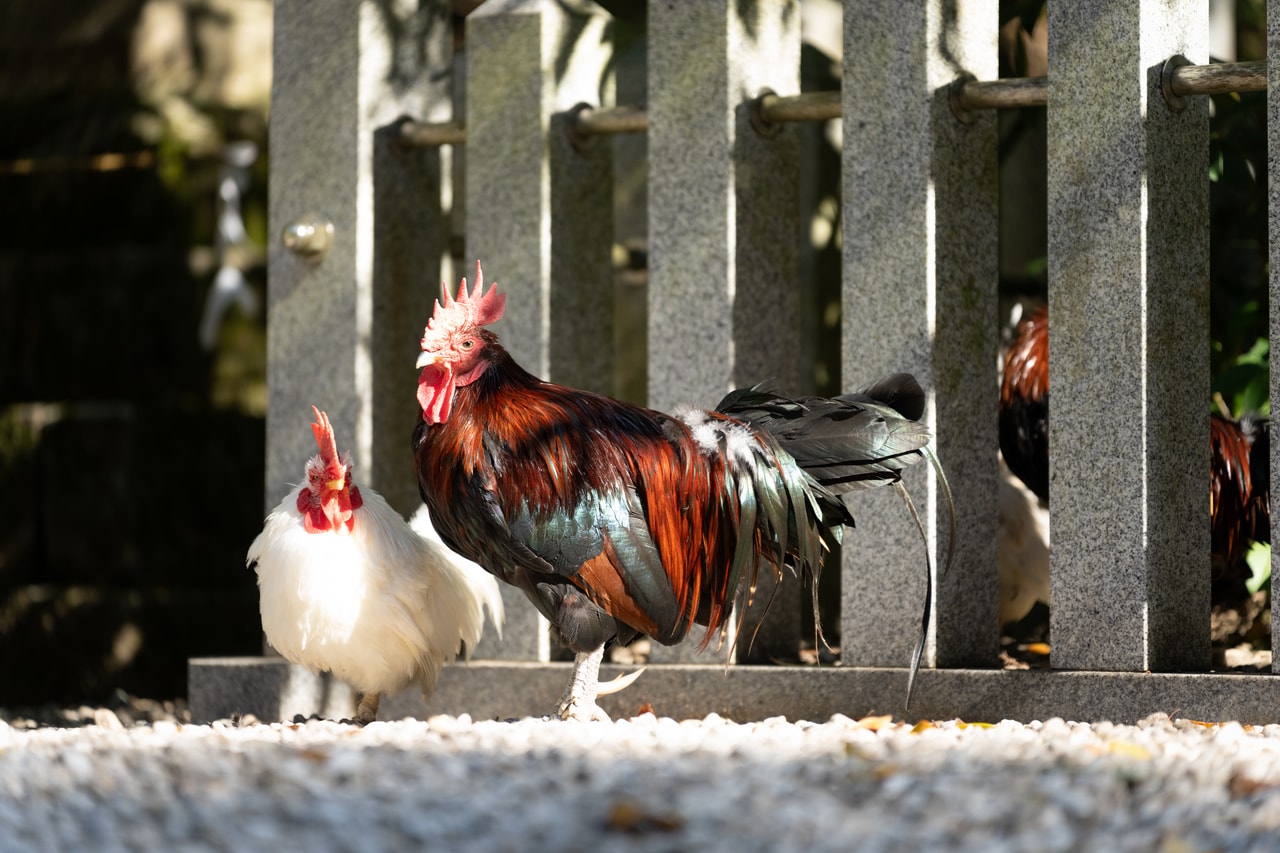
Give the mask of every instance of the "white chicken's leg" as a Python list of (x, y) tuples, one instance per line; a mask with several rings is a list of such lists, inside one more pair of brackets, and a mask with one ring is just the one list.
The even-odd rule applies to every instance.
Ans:
[(355, 715), (351, 721), (360, 726), (376, 721), (380, 700), (380, 692), (371, 692), (360, 695)]
[(602, 685), (598, 680), (599, 667), (602, 661), (604, 649), (603, 645), (590, 652), (580, 652), (576, 654), (570, 681), (558, 703), (556, 714), (560, 719), (587, 721), (591, 720), (610, 721), (609, 715), (597, 705), (597, 696), (613, 694), (625, 688), (635, 681), (643, 671), (643, 667), (635, 672), (620, 676)]

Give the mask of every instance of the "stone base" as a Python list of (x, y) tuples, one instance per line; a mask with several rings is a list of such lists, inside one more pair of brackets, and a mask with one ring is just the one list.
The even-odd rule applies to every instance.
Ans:
[[(733, 721), (752, 721), (780, 715), (792, 720), (825, 721), (838, 712), (852, 718), (889, 713), (901, 719), (962, 719), (970, 721), (1030, 720), (1058, 717), (1075, 721), (1133, 723), (1157, 711), (1195, 720), (1263, 724), (1280, 722), (1280, 677), (1275, 675), (1191, 674), (983, 670), (921, 670), (910, 712), (904, 712), (906, 670), (886, 668), (743, 666), (666, 664), (650, 666), (635, 684), (618, 694), (601, 698), (600, 705), (615, 718), (634, 716), (646, 705), (661, 717), (700, 718), (714, 712)], [(188, 699), (193, 723), (251, 713), (264, 723), (317, 714), (330, 718), (350, 717), (354, 709), (352, 693), (345, 685), (278, 658), (207, 658), (190, 660)], [(446, 666), (434, 695), (426, 702), (413, 690), (384, 699), (379, 716), (382, 720), (465, 713), (476, 719), (505, 719), (548, 715), (567, 683), (570, 664), (477, 661)], [(603, 665), (602, 680), (631, 670), (614, 665)]]

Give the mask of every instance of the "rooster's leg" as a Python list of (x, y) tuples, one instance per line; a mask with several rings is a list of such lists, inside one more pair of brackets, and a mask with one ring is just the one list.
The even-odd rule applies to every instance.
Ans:
[(380, 692), (371, 692), (360, 695), (355, 715), (351, 721), (360, 726), (376, 721), (380, 700)]
[(610, 721), (609, 716), (598, 705), (596, 700), (600, 696), (616, 693), (631, 685), (644, 671), (644, 666), (631, 673), (622, 675), (602, 684), (598, 682), (598, 671), (603, 655), (603, 646), (591, 652), (581, 652), (576, 654), (570, 681), (557, 706), (556, 715), (563, 719)]
[(595, 703), (599, 688), (598, 681), (598, 673), (604, 650), (603, 645), (589, 652), (576, 652), (570, 681), (557, 706), (556, 715), (562, 719), (585, 721), (595, 720), (609, 721), (609, 716)]

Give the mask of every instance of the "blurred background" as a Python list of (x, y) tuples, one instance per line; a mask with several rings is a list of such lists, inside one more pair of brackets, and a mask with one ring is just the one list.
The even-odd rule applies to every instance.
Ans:
[[(0, 14), (0, 483), (0, 706), (96, 703), (124, 693), (166, 699), (185, 695), (187, 658), (261, 652), (255, 576), (243, 566), (245, 549), (261, 527), (265, 381), (265, 252), (273, 5), (269, 0), (6, 0)], [(1213, 386), (1229, 411), (1268, 410), (1265, 95), (1214, 96), (1212, 109), (1211, 196)], [(800, 278), (810, 298), (814, 390), (832, 392), (840, 388), (840, 122), (802, 126), (807, 232)], [(1001, 323), (1014, 303), (1043, 301), (1045, 292), (1045, 114), (1043, 108), (1001, 114)], [(620, 363), (616, 394), (644, 401), (645, 274), (644, 139), (617, 139), (617, 220)], [(841, 12), (839, 0), (804, 0), (803, 89), (840, 88)], [(1002, 77), (1046, 74), (1044, 0), (1002, 3)], [(1214, 60), (1265, 59), (1265, 0), (1212, 0)], [(618, 19), (618, 102), (644, 107), (644, 0), (602, 2)], [(466, 16), (479, 0), (455, 0), (456, 46), (464, 62)], [(826, 631), (837, 641), (838, 619)]]
[(254, 576), (244, 568), (244, 551), (261, 523), (265, 340), (266, 138), (271, 78), (272, 4), (266, 0), (51, 0), (12, 0), (0, 12), (0, 330), (0, 588), (0, 704), (101, 702), (115, 690), (168, 698), (184, 694), (187, 656), (261, 652)]

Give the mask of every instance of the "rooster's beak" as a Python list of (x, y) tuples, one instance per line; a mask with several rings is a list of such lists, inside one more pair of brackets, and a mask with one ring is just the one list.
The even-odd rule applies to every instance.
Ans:
[(448, 360), (443, 354), (423, 351), (418, 358), (415, 367), (420, 368), (435, 364), (439, 364)]
[(345, 478), (341, 479), (336, 479), (328, 481), (325, 484), (326, 488), (331, 491), (339, 491), (343, 489), (345, 485)]

